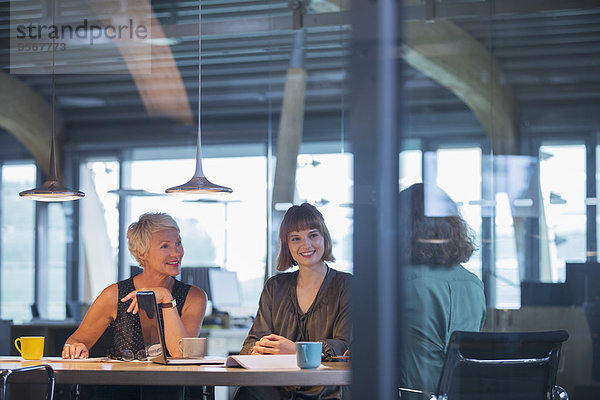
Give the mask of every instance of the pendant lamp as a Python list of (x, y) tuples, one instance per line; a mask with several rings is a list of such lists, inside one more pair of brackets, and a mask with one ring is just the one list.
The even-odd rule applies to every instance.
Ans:
[[(86, 195), (83, 192), (66, 188), (57, 178), (57, 173), (55, 157), (55, 39), (53, 36), (52, 41), (52, 86), (51, 90), (52, 94), (51, 105), (52, 110), (51, 143), (51, 149), (49, 169), (47, 180), (40, 186), (30, 190), (23, 191), (18, 194), (22, 197), (27, 198), (37, 201), (50, 202), (59, 202), (77, 200), (82, 198)], [(56, 26), (55, 21), (55, 0), (52, 0), (52, 26)]]
[(201, 29), (202, 25), (201, 20), (201, 0), (199, 0), (199, 12), (198, 45), (199, 51), (198, 58), (199, 62), (198, 71), (198, 123), (197, 140), (196, 163), (195, 172), (192, 178), (186, 183), (182, 185), (169, 188), (164, 191), (168, 194), (199, 194), (222, 193), (232, 193), (232, 189), (224, 186), (217, 185), (209, 181), (205, 176), (203, 172), (202, 163), (201, 138)]

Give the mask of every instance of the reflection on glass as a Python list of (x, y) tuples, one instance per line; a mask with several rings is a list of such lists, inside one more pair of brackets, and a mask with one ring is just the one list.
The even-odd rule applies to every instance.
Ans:
[(497, 292), (496, 301), (496, 307), (501, 309), (520, 308), (520, 280), (517, 247), (513, 216), (511, 212), (509, 195), (505, 192), (498, 192), (495, 196), (496, 204), (494, 220), (495, 241), (496, 259), (495, 266), (496, 288)]
[[(455, 148), (441, 148), (434, 152), (424, 152), (424, 174), (426, 181), (440, 186), (455, 200), (462, 216), (474, 230), (478, 249), (464, 266), (481, 278), (483, 257), (489, 257), (485, 260), (493, 277), (487, 283), (494, 286), (496, 295), (490, 299), (497, 308), (518, 308), (520, 304), (520, 271), (517, 252), (517, 237), (515, 233), (513, 216), (531, 216), (534, 196), (529, 193), (532, 184), (537, 188), (536, 161), (530, 157), (508, 156), (483, 156), (480, 147)], [(483, 223), (490, 224), (491, 228), (487, 242), (482, 241)], [(484, 183), (493, 187), (488, 196), (484, 195)], [(488, 243), (489, 252), (483, 253), (482, 248), (484, 243)], [(411, 164), (418, 165), (420, 160), (414, 159)], [(524, 205), (529, 207), (523, 212)], [(488, 168), (491, 173), (484, 173)], [(520, 208), (514, 205), (515, 200)], [(441, 211), (436, 209), (430, 212)]]
[(539, 186), (538, 163), (537, 158), (529, 156), (507, 155), (494, 155), (484, 156), (484, 164), (492, 167), (491, 173), (484, 175), (484, 180), (492, 187), (491, 194), (495, 202), (495, 207), (489, 216), (493, 218), (493, 230), (495, 258), (494, 273), (497, 294), (496, 299), (496, 308), (519, 308), (521, 304), (520, 282), (526, 275), (526, 258), (527, 244), (530, 239), (525, 229), (527, 218), (539, 218)]

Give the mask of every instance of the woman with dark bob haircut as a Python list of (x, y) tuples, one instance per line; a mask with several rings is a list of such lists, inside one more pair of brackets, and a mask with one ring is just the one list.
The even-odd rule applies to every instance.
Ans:
[[(277, 264), (278, 271), (284, 271), (293, 266), (298, 266), (297, 270), (287, 273), (280, 273), (270, 278), (266, 283), (260, 298), (259, 307), (253, 326), (244, 342), (241, 354), (267, 355), (272, 354), (295, 354), (295, 342), (300, 341), (322, 342), (323, 357), (325, 361), (344, 354), (349, 347), (352, 339), (352, 327), (350, 315), (350, 297), (351, 275), (331, 268), (325, 262), (335, 260), (332, 254), (332, 241), (322, 215), (314, 206), (305, 203), (298, 206), (292, 206), (286, 213), (280, 226), (279, 236), (280, 248)], [(243, 387), (238, 390), (235, 399), (343, 399), (348, 393), (348, 388), (336, 386), (320, 387)]]
[(284, 271), (298, 264), (292, 256), (288, 244), (289, 236), (292, 231), (299, 231), (313, 228), (318, 230), (323, 238), (324, 246), (322, 261), (335, 262), (335, 258), (332, 253), (332, 241), (323, 217), (321, 213), (313, 206), (307, 203), (297, 206), (292, 206), (287, 212), (280, 226), (279, 235), (280, 251), (277, 260), (277, 270)]
[[(403, 300), (399, 309), (403, 340), (399, 348), (399, 387), (418, 389), (430, 392), (435, 392), (441, 371), (448, 341), (453, 330), (480, 331), (485, 321), (486, 307), (483, 284), (477, 276), (467, 270), (460, 264), (468, 261), (475, 250), (473, 235), (469, 226), (460, 215), (453, 200), (437, 186), (418, 183), (400, 192), (400, 237), (401, 283)], [(402, 399), (418, 399), (414, 394), (402, 393)]]

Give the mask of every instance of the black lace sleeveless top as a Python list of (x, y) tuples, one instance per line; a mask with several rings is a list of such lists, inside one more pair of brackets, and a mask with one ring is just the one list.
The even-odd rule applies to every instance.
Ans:
[[(145, 347), (141, 326), (138, 314), (127, 313), (127, 309), (131, 301), (123, 302), (119, 301), (129, 293), (136, 290), (133, 281), (133, 276), (131, 278), (118, 282), (118, 307), (116, 319), (110, 325), (113, 331), (114, 339), (109, 353), (115, 355), (121, 354), (125, 350), (131, 350), (135, 354)], [(180, 316), (189, 290), (191, 286), (176, 279), (172, 290), (172, 295), (177, 304), (177, 309)], [(159, 308), (159, 317), (162, 322), (162, 309)]]

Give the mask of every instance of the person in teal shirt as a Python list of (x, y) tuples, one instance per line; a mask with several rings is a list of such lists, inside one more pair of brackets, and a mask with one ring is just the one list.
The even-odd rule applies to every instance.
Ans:
[[(456, 205), (446, 193), (436, 186), (419, 183), (411, 186), (400, 193), (400, 255), (402, 268), (400, 275), (403, 300), (399, 309), (399, 321), (402, 328), (399, 355), (400, 361), (398, 383), (400, 387), (435, 393), (442, 367), (447, 344), (453, 331), (480, 331), (485, 321), (486, 305), (482, 280), (459, 264), (467, 262), (476, 249), (471, 229), (460, 215)], [(424, 396), (401, 392), (402, 399), (422, 399)]]

